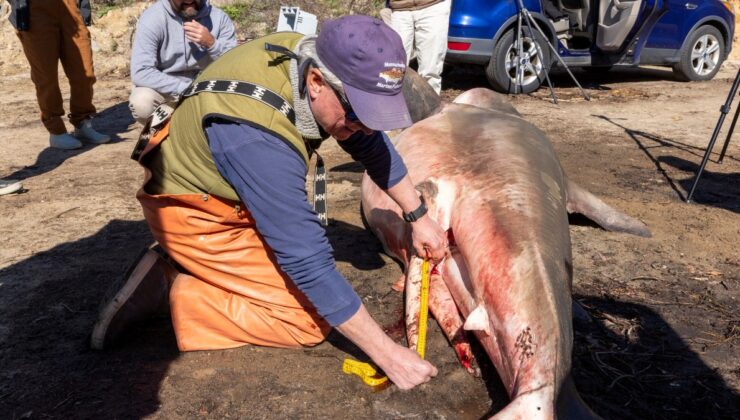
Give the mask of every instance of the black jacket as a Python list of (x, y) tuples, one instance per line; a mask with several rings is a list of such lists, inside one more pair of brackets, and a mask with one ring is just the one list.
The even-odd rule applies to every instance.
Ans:
[[(19, 31), (28, 31), (30, 28), (30, 15), (29, 2), (34, 0), (9, 0), (11, 7), (11, 13), (9, 17), (9, 20), (14, 27)], [(90, 0), (78, 0), (78, 6), (84, 22), (87, 27), (91, 24), (91, 11)]]

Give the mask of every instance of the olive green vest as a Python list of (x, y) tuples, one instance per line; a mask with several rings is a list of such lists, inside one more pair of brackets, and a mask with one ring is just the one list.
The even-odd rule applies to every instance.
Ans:
[[(172, 115), (168, 140), (164, 141), (146, 164), (152, 172), (152, 179), (145, 185), (149, 194), (182, 194), (205, 193), (236, 201), (240, 200), (235, 190), (220, 174), (215, 165), (204, 130), (207, 119), (218, 118), (243, 123), (262, 129), (284, 140), (296, 150), (308, 165), (309, 154), (301, 134), (285, 115), (266, 104), (251, 97), (235, 94), (204, 91), (183, 100)], [(196, 78), (194, 83), (206, 80), (232, 80), (245, 81), (259, 85), (271, 90), (293, 105), (293, 96), (289, 73), (290, 61), (277, 53), (265, 51), (264, 44), (268, 43), (283, 46), (292, 51), (303, 35), (290, 32), (282, 32), (263, 37), (233, 48), (209, 66)]]

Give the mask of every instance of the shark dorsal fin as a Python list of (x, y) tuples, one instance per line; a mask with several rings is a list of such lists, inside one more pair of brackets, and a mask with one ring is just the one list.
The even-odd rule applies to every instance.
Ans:
[(463, 329), (471, 331), (480, 331), (485, 333), (486, 335), (490, 335), (490, 324), (487, 312), (482, 304), (480, 304), (469, 314), (464, 324)]

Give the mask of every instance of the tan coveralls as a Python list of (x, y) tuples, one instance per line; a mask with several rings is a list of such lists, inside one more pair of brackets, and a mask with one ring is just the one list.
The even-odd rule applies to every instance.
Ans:
[(77, 5), (77, 0), (30, 0), (30, 30), (17, 32), (27, 59), (31, 68), (31, 78), (34, 83), (43, 124), (51, 134), (60, 134), (68, 132), (61, 117), (64, 113), (63, 101), (58, 80), (58, 64), (60, 60), (69, 81), (71, 94), (69, 120), (75, 127), (94, 114), (96, 110), (92, 102), (95, 79), (93, 65), (90, 34), (84, 23)]

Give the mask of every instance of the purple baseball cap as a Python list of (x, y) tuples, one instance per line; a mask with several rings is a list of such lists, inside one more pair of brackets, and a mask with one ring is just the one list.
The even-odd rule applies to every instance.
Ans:
[(361, 122), (366, 126), (374, 130), (391, 130), (410, 126), (412, 122), (402, 91), (404, 77), (406, 69), (406, 54), (400, 37), (395, 31), (380, 20), (368, 16), (352, 15), (324, 22), (316, 41), (316, 47), (319, 58), (328, 69), (341, 80), (350, 105)]

